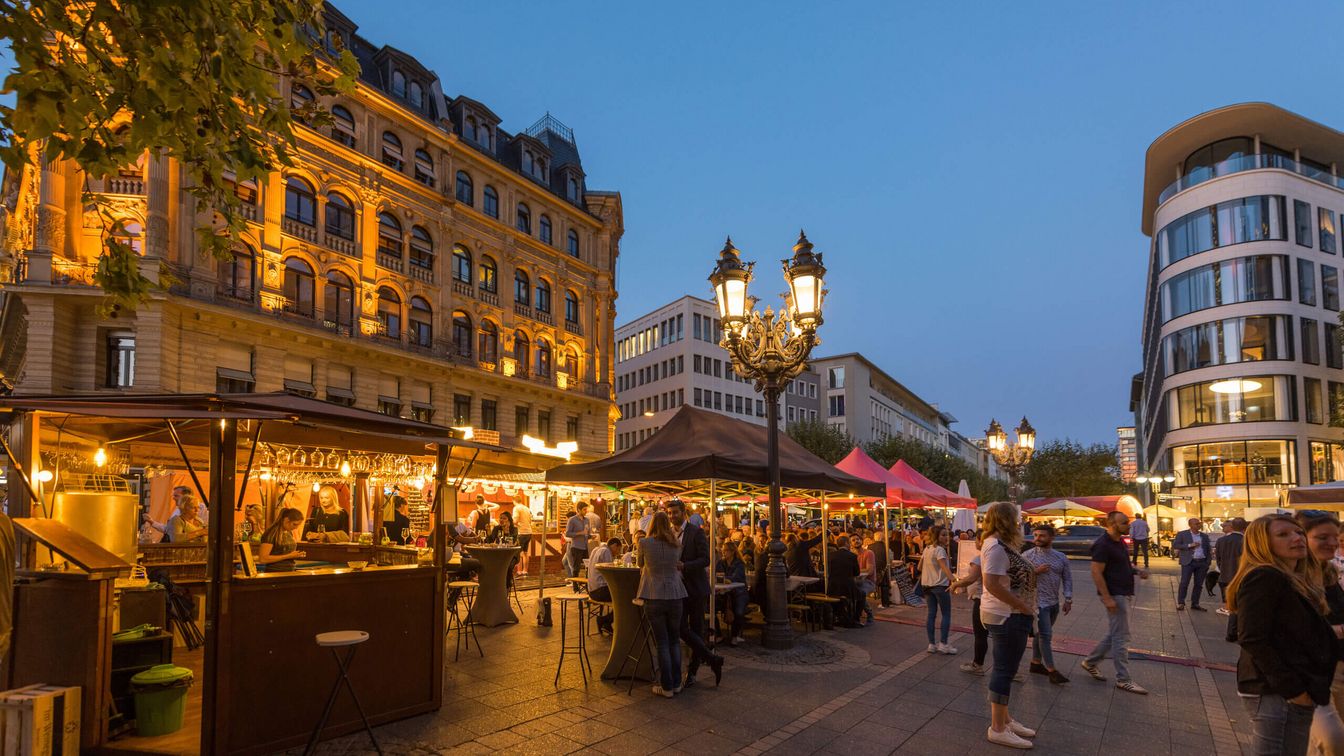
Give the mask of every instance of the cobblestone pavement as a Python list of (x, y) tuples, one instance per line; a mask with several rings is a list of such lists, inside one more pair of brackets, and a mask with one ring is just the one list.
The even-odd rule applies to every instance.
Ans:
[[(879, 621), (868, 628), (811, 633), (792, 653), (770, 654), (757, 647), (749, 630), (747, 646), (721, 649), (728, 658), (722, 686), (714, 689), (707, 668), (698, 685), (671, 700), (654, 697), (644, 682), (627, 695), (628, 682), (585, 681), (568, 659), (557, 686), (553, 684), (560, 629), (536, 627), (533, 606), (525, 600), (522, 624), (479, 631), (485, 658), (473, 652), (445, 669), (445, 704), (441, 711), (376, 728), (386, 754), (482, 753), (715, 754), (953, 754), (1009, 752), (986, 742), (985, 678), (962, 673), (957, 667), (972, 654), (969, 632), (969, 602), (959, 596), (954, 605), (954, 644), (962, 650), (957, 656), (927, 655), (922, 608), (899, 607), (879, 612)], [(1074, 561), (1077, 608), (1056, 626), (1057, 663), (1073, 682), (1057, 687), (1036, 674), (1013, 688), (1012, 709), (1018, 719), (1038, 729), (1034, 754), (1238, 754), (1248, 729), (1228, 665), (1235, 662), (1236, 648), (1222, 640), (1225, 619), (1215, 613), (1217, 599), (1207, 599), (1208, 613), (1175, 612), (1176, 566), (1169, 560), (1153, 560), (1154, 576), (1140, 587), (1132, 645), (1161, 656), (1132, 661), (1132, 676), (1152, 693), (1140, 697), (1090, 679), (1076, 666), (1079, 658), (1105, 630), (1105, 613), (1089, 586), (1086, 561)], [(322, 754), (370, 753), (367, 737), (349, 736), (321, 745)], [(589, 638), (593, 667), (600, 671), (611, 645), (595, 634)]]

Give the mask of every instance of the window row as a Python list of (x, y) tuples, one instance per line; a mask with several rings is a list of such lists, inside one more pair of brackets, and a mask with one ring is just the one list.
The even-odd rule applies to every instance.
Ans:
[(789, 406), (786, 409), (786, 422), (790, 423), (806, 421), (815, 421), (819, 418), (817, 410), (806, 409), (801, 407)]
[(693, 314), (693, 337), (698, 340), (716, 344), (719, 343), (719, 338), (721, 331), (720, 320), (698, 314)]
[(817, 384), (800, 379), (793, 379), (787, 386), (787, 393), (796, 395), (814, 399), (817, 397)]
[(677, 356), (628, 373), (617, 375), (617, 391), (623, 391), (683, 373), (685, 369), (684, 356)]
[(628, 419), (671, 409), (675, 409), (685, 404), (684, 389), (675, 389), (632, 401), (620, 404), (619, 409), (623, 418)]
[(649, 326), (630, 336), (620, 339), (617, 344), (617, 362), (621, 362), (683, 339), (683, 321), (681, 315), (662, 320), (658, 323)]
[[(470, 394), (453, 394), (453, 424), (461, 426), (469, 425), (482, 430), (499, 431), (499, 402), (495, 399), (483, 398), (476, 402)], [(554, 442), (552, 426), (553, 410), (518, 403), (515, 407), (514, 431), (516, 436), (529, 435), (539, 438), (549, 444)], [(565, 422), (563, 441), (578, 441), (581, 419), (576, 415), (568, 415)], [(473, 405), (478, 409), (473, 414)]]
[(1296, 459), (1294, 442), (1285, 440), (1251, 440), (1177, 446), (1171, 449), (1171, 472), (1176, 478), (1175, 486), (1204, 486), (1217, 487), (1218, 491), (1209, 491), (1209, 498), (1232, 499), (1245, 499), (1246, 491), (1237, 492), (1235, 486), (1260, 484), (1271, 485), (1290, 485), (1296, 483)]
[[(475, 207), (475, 196), (474, 183), (470, 175), (465, 171), (458, 171), (455, 178), (454, 195), (457, 201), (469, 207)], [(487, 184), (482, 190), (481, 209), (484, 214), (496, 219), (500, 219), (500, 207), (498, 191), (492, 186)], [(515, 229), (530, 236), (533, 235), (533, 215), (529, 206), (524, 202), (519, 201), (515, 207), (514, 225)], [(542, 243), (554, 246), (554, 231), (552, 221), (548, 214), (542, 213), (537, 217), (536, 234)], [(570, 256), (577, 258), (581, 256), (580, 251), (579, 236), (576, 230), (570, 228), (566, 235), (566, 250)]]
[[(551, 283), (543, 278), (538, 278), (534, 288), (529, 275), (521, 268), (515, 268), (514, 304), (530, 307), (542, 313), (550, 314), (553, 308)], [(494, 259), (487, 255), (482, 255), (475, 269), (477, 289), (489, 294), (498, 294), (498, 266)], [(454, 280), (469, 286), (473, 284), (473, 254), (464, 245), (455, 245), (453, 253), (452, 275)], [(580, 299), (575, 291), (567, 289), (564, 296), (564, 316), (567, 323), (577, 325), (580, 321)]]
[(1309, 248), (1313, 247), (1313, 239), (1319, 246), (1320, 251), (1329, 254), (1336, 254), (1338, 246), (1338, 232), (1336, 212), (1324, 207), (1317, 207), (1314, 215), (1310, 204), (1300, 200), (1294, 200), (1294, 217), (1296, 244)]
[(1284, 315), (1267, 315), (1232, 318), (1203, 323), (1176, 331), (1163, 339), (1162, 351), (1164, 374), (1168, 376), (1185, 371), (1218, 365), (1269, 360), (1290, 360), (1294, 358), (1292, 326), (1292, 317)]
[(1294, 376), (1258, 375), (1254, 376), (1220, 379), (1179, 387), (1168, 392), (1169, 402), (1168, 426), (1172, 430), (1216, 424), (1273, 421), (1297, 421), (1296, 380)]
[(1310, 458), (1309, 471), (1311, 484), (1331, 482), (1344, 480), (1344, 444), (1333, 442), (1310, 441)]
[(737, 395), (698, 387), (693, 389), (693, 402), (694, 406), (745, 416), (765, 417), (764, 401), (750, 396)]
[(1157, 235), (1158, 251), (1161, 268), (1187, 257), (1213, 249), (1252, 241), (1287, 240), (1285, 205), (1285, 197), (1277, 195), (1248, 197), (1224, 202), (1189, 213), (1163, 227)]
[[(453, 315), (451, 349), (456, 356), (491, 364), (498, 363), (500, 356), (501, 333), (499, 327), (488, 319), (481, 319), (478, 327), (474, 327), (470, 314), (456, 310)], [(525, 332), (518, 330), (513, 333), (512, 349), (508, 356), (514, 360), (515, 374), (526, 376), (530, 374), (545, 378), (552, 377), (556, 349), (546, 337), (538, 337), (535, 344)], [(571, 346), (560, 350), (561, 363), (559, 368), (573, 377), (577, 377), (580, 361), (578, 348)]]
[(1280, 255), (1259, 255), (1228, 260), (1199, 267), (1173, 277), (1162, 284), (1160, 291), (1163, 322), (1194, 312), (1218, 306), (1243, 302), (1288, 299), (1290, 295), (1290, 283), (1288, 271), (1288, 257)]
[(661, 429), (661, 425), (657, 427), (647, 428), (617, 434), (617, 450), (623, 450), (632, 448), (638, 445)]

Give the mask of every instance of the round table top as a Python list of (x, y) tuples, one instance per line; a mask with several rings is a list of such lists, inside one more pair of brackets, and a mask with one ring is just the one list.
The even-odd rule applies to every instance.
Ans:
[(553, 594), (550, 598), (561, 601), (581, 601), (588, 600), (589, 598), (588, 594), (575, 592), (573, 593), (569, 593)]
[(366, 631), (346, 630), (344, 631), (333, 631), (317, 634), (315, 638), (317, 645), (324, 647), (331, 647), (355, 645), (367, 641), (370, 636)]
[(482, 551), (488, 553), (515, 551), (521, 551), (521, 547), (517, 546), (498, 545), (490, 544), (472, 544), (464, 546), (464, 548), (474, 553), (478, 551)]
[(713, 585), (715, 591), (727, 591), (746, 587), (744, 583), (738, 582), (731, 582), (727, 583), (717, 583)]
[(612, 563), (611, 563), (597, 565), (597, 570), (621, 570), (637, 572), (642, 568), (634, 565), (627, 565)]

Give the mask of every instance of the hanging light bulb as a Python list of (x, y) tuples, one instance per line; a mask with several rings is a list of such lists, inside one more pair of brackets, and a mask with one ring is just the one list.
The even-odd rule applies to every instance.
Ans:
[(269, 481), (272, 477), (270, 471), (265, 471), (260, 473), (259, 478), (263, 481)]
[(43, 469), (38, 472), (35, 477), (39, 483), (49, 483), (54, 477), (52, 470)]
[(321, 485), (318, 481), (313, 481), (311, 488), (312, 492), (316, 493), (320, 491)]
[(94, 454), (93, 460), (96, 466), (100, 468), (105, 466), (107, 462), (107, 455), (106, 451), (103, 447), (99, 447)]
[(348, 459), (343, 461), (340, 466), (339, 472), (342, 477), (349, 477), (351, 474), (351, 466)]

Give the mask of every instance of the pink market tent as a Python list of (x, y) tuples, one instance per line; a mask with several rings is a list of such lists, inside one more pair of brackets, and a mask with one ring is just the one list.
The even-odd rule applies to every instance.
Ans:
[(963, 509), (975, 509), (977, 505), (973, 498), (962, 496), (940, 486), (920, 473), (902, 460), (898, 460), (890, 469), (890, 473), (903, 482), (903, 486), (910, 487), (923, 491), (931, 499), (935, 506)]
[(1029, 514), (1033, 510), (1066, 499), (1070, 502), (1105, 513), (1119, 510), (1133, 517), (1142, 516), (1143, 508), (1138, 499), (1131, 495), (1065, 497), (1047, 497), (1030, 499), (1022, 502), (1022, 511)]
[(846, 457), (835, 465), (837, 469), (859, 478), (886, 484), (886, 500), (888, 504), (917, 507), (938, 503), (930, 493), (899, 478), (891, 472), (883, 468), (860, 448), (856, 446)]

